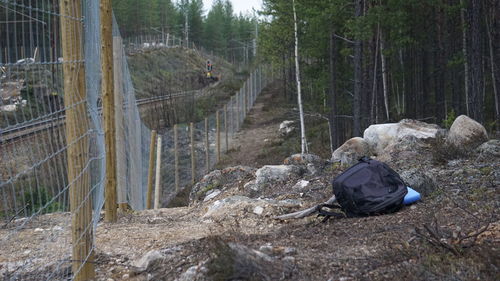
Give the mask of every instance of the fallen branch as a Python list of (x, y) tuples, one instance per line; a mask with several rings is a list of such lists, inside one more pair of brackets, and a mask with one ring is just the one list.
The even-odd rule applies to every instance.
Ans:
[[(299, 211), (292, 213), (286, 214), (279, 216), (274, 217), (274, 219), (280, 220), (293, 219), (298, 219), (310, 216), (316, 213), (317, 211), (317, 207), (319, 206), (314, 206), (307, 209), (300, 211)], [(329, 205), (333, 204), (337, 200), (334, 194), (329, 200), (323, 203), (324, 204)]]

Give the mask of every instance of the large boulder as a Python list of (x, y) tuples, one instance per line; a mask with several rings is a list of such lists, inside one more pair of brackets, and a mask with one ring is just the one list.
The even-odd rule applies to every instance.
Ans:
[(478, 146), (487, 141), (488, 141), (488, 137), (486, 129), (479, 123), (465, 115), (461, 115), (456, 118), (452, 125), (446, 138), (446, 143), (453, 146), (458, 149), (464, 152), (470, 151), (474, 149)]
[(303, 174), (304, 170), (301, 167), (293, 165), (266, 165), (256, 171), (256, 179), (255, 181), (256, 185), (262, 187), (266, 185), (273, 184), (290, 180), (298, 177)]
[(216, 170), (211, 172), (203, 177), (192, 189), (190, 195), (190, 202), (205, 198), (212, 190), (219, 189), (219, 193), (227, 186), (235, 186), (233, 185), (244, 179), (254, 177), (255, 169), (250, 167), (244, 166), (237, 166), (233, 167), (229, 167), (222, 170)]
[(440, 127), (436, 125), (409, 119), (404, 119), (397, 123), (392, 123), (372, 125), (365, 130), (363, 138), (370, 146), (373, 153), (377, 155), (382, 154), (387, 146), (399, 140), (409, 136), (419, 139), (434, 139), (439, 136), (441, 130)]
[(349, 166), (357, 163), (359, 159), (365, 156), (371, 156), (371, 152), (370, 145), (363, 138), (355, 137), (348, 140), (341, 146), (334, 151), (332, 155), (332, 161), (336, 162), (340, 161), (342, 165), (347, 165)]

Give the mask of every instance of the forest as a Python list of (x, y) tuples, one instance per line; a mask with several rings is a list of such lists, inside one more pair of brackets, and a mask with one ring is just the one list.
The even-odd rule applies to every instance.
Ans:
[[(300, 59), (306, 106), (311, 111), (319, 111), (329, 115), (331, 131), (335, 132), (340, 120), (347, 118), (352, 126), (352, 135), (360, 136), (365, 128), (371, 124), (412, 118), (449, 127), (455, 116), (465, 114), (482, 123), (491, 131), (499, 126), (500, 50), (500, 1), (493, 0), (296, 0)], [(293, 96), (295, 82), (293, 65), (294, 51), (292, 0), (265, 0), (262, 14), (266, 20), (262, 21), (259, 41), (263, 57), (282, 67), (285, 75), (285, 94)]]
[(298, 51), (304, 90), (303, 98), (306, 112), (318, 112), (328, 117), (332, 132), (344, 132), (339, 134), (331, 133), (336, 147), (349, 135), (360, 136), (365, 128), (371, 124), (410, 118), (447, 126), (460, 114), (466, 114), (484, 124), (489, 131), (499, 128), (500, 48), (500, 0), (264, 0), (262, 9), (254, 15), (235, 15), (230, 1), (219, 0), (206, 12), (202, 0), (161, 0), (149, 1), (121, 0), (114, 2), (116, 16), (124, 36), (163, 31), (185, 37), (187, 29), (190, 38), (195, 44), (220, 55), (237, 54), (241, 60), (252, 47), (254, 38), (258, 36), (258, 55), (261, 62), (272, 64), (283, 76), (283, 92), (292, 103), (296, 98), (293, 3), (297, 7)]
[(202, 0), (181, 0), (177, 1), (163, 0), (140, 1), (136, 0), (119, 0), (113, 2), (114, 12), (124, 38), (140, 35), (170, 33), (194, 43), (197, 47), (202, 47), (217, 54), (228, 58), (233, 57), (243, 60), (252, 56), (255, 36), (256, 17), (252, 14), (235, 14), (230, 0), (216, 0), (207, 12)]

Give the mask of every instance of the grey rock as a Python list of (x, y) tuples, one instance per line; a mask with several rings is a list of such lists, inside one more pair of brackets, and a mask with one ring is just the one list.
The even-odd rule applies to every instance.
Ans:
[(473, 150), (478, 146), (487, 141), (488, 141), (488, 137), (486, 129), (479, 123), (465, 115), (461, 115), (456, 118), (452, 125), (446, 138), (446, 143), (453, 146), (461, 151), (466, 152)]
[(280, 136), (284, 137), (289, 135), (290, 134), (294, 131), (295, 131), (295, 127), (293, 126), (295, 123), (295, 121), (285, 120), (280, 124), (278, 132)]
[(208, 193), (215, 189), (223, 190), (225, 186), (234, 186), (238, 182), (248, 177), (254, 177), (255, 169), (250, 167), (244, 166), (236, 166), (234, 167), (229, 167), (222, 170), (216, 170), (211, 172), (203, 177), (192, 189), (190, 195), (190, 201), (194, 202), (206, 197)]
[(404, 119), (397, 123), (378, 124), (369, 126), (364, 132), (363, 138), (370, 146), (373, 153), (377, 155), (382, 154), (387, 146), (406, 136), (412, 136), (418, 139), (436, 139), (441, 133), (441, 128), (436, 125), (409, 119)]
[(494, 139), (492, 139), (480, 145), (476, 150), (480, 155), (483, 158), (493, 158), (500, 157), (500, 140)]
[(371, 156), (371, 152), (370, 145), (363, 138), (355, 137), (348, 140), (341, 146), (334, 151), (332, 155), (332, 161), (336, 162), (340, 161), (342, 165), (350, 166), (357, 163), (359, 159), (365, 156)]
[(266, 165), (256, 171), (256, 184), (259, 189), (267, 185), (287, 181), (294, 178), (298, 177), (303, 174), (303, 169), (298, 166), (292, 165)]
[(222, 191), (218, 189), (214, 189), (214, 190), (209, 191), (204, 199), (203, 202), (206, 202), (218, 196), (221, 192)]
[(206, 275), (208, 272), (208, 270), (204, 263), (198, 265), (192, 266), (189, 268), (177, 278), (174, 280), (179, 281), (191, 281), (202, 280), (206, 280)]
[(400, 173), (401, 178), (413, 189), (422, 194), (422, 196), (426, 196), (430, 194), (437, 189), (437, 184), (433, 176), (421, 170), (417, 169), (409, 169), (411, 170), (406, 170)]
[(131, 267), (132, 271), (136, 273), (140, 273), (146, 271), (153, 263), (157, 261), (165, 259), (165, 255), (161, 253), (162, 252), (155, 250), (153, 250), (147, 253), (139, 259), (132, 262)]

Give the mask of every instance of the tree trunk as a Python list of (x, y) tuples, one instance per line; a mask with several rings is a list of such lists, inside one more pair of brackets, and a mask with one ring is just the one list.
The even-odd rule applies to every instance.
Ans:
[(437, 48), (435, 52), (435, 64), (437, 67), (437, 73), (433, 76), (435, 76), (435, 114), (437, 119), (437, 123), (441, 123), (445, 117), (447, 113), (445, 101), (445, 84), (446, 62), (446, 50), (444, 46), (444, 32), (442, 31), (446, 29), (445, 21), (445, 17), (444, 13), (441, 8), (437, 8), (439, 9), (436, 13), (436, 18), (437, 26), (436, 24), (437, 44)]
[[(361, 116), (360, 117), (361, 99), (360, 101), (362, 86), (362, 43), (360, 39), (356, 39), (354, 45), (354, 87), (353, 110), (353, 136), (361, 136), (361, 126), (360, 122)], [(355, 18), (361, 17), (362, 13), (362, 0), (355, 0)]]
[(500, 132), (500, 72), (500, 15), (500, 0), (495, 0), (490, 10), (491, 12), (489, 19), (488, 26), (489, 55), (491, 70), (493, 91), (495, 104), (495, 114), (496, 130)]
[(333, 152), (338, 146), (339, 142), (337, 126), (337, 117), (336, 119), (337, 111), (337, 75), (336, 71), (337, 63), (337, 51), (338, 49), (335, 43), (334, 31), (331, 32), (330, 39), (329, 65), (330, 67), (330, 86), (328, 98), (328, 104), (330, 109), (328, 118), (329, 118), (330, 133), (331, 143), (331, 148)]
[(467, 102), (469, 109), (469, 116), (482, 124), (484, 120), (483, 109), (484, 91), (483, 68), (483, 42), (481, 26), (482, 14), (482, 0), (471, 0), (468, 8), (467, 15), (468, 33), (470, 36), (466, 58), (468, 66), (469, 79), (468, 82), (470, 89)]
[(387, 78), (386, 59), (384, 53), (384, 41), (383, 36), (381, 30), (379, 30), (380, 34), (380, 49), (381, 61), (382, 73), (383, 87), (384, 103), (385, 107), (386, 119), (388, 121), (390, 120), (389, 109), (388, 85)]
[(296, 75), (297, 91), (297, 95), (300, 119), (301, 133), (301, 153), (303, 154), (308, 153), (307, 141), (305, 131), (304, 114), (302, 105), (301, 88), (300, 71), (299, 62), (298, 39), (298, 28), (296, 11), (295, 4), (295, 0), (293, 0), (292, 5), (293, 5), (294, 23), (295, 48), (295, 61)]

